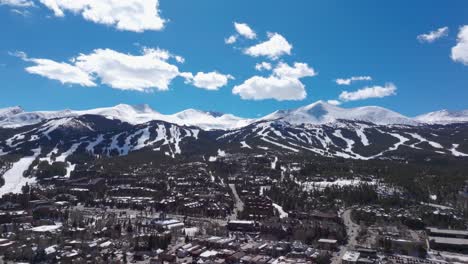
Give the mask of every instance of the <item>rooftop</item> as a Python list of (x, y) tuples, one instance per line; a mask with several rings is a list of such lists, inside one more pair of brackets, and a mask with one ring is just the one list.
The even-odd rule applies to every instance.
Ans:
[(468, 230), (457, 230), (445, 229), (441, 229), (434, 227), (428, 227), (427, 230), (434, 234), (444, 234), (455, 235), (459, 235), (468, 236)]
[(342, 258), (343, 261), (355, 262), (359, 259), (360, 255), (360, 253), (358, 252), (352, 251), (349, 251), (345, 252), (345, 253)]
[(459, 245), (464, 245), (468, 246), (468, 239), (456, 238), (437, 237), (435, 237), (429, 236), (429, 241), (433, 241), (436, 243), (440, 244)]

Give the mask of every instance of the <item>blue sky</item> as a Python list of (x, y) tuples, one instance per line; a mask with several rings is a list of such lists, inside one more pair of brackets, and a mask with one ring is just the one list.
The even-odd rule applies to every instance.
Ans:
[[(468, 28), (466, 35), (461, 28), (468, 23), (468, 2), (463, 0), (445, 1), (377, 1), (373, 0), (351, 1), (336, 1), (206, 0), (202, 1), (170, 0), (132, 0), (128, 3), (151, 2), (159, 5), (150, 7), (156, 11), (134, 16), (148, 21), (120, 21), (111, 7), (103, 11), (96, 7), (84, 7), (73, 12), (59, 0), (54, 0), (63, 14), (35, 0), (0, 0), (0, 76), (1, 86), (0, 107), (19, 105), (28, 110), (86, 109), (120, 104), (146, 104), (163, 113), (172, 113), (190, 108), (231, 113), (246, 117), (264, 115), (278, 109), (294, 108), (320, 100), (338, 100), (343, 107), (377, 105), (389, 108), (410, 116), (445, 108), (455, 110), (468, 108)], [(274, 58), (266, 55), (271, 47), (255, 49), (249, 56), (245, 50), (269, 40), (268, 32), (278, 34), (293, 47)], [(38, 59), (46, 59), (48, 63), (64, 63), (56, 67), (70, 67), (86, 75), (94, 85), (83, 85), (83, 78), (71, 82), (67, 72), (56, 72), (45, 65), (26, 71), (28, 67), (38, 66)], [(122, 73), (117, 58), (121, 55), (131, 62), (135, 56), (135, 71)], [(247, 24), (255, 33), (255, 38), (235, 31), (234, 22)], [(368, 76), (373, 80), (354, 81), (347, 85), (338, 85), (335, 79)], [(270, 63), (272, 70), (256, 70), (255, 65), (262, 62)], [(231, 35), (236, 36), (236, 42), (228, 45), (225, 41)], [(165, 71), (152, 73), (163, 64)], [(103, 22), (105, 18), (115, 19), (116, 23)], [(83, 15), (85, 8), (97, 12)], [(426, 33), (426, 40), (416, 38)], [(176, 56), (182, 56), (185, 61), (181, 63)], [(434, 39), (428, 40), (431, 31)], [(198, 72), (207, 74), (204, 79)], [(282, 65), (284, 71), (276, 70)], [(112, 6), (113, 0), (107, 0)]]

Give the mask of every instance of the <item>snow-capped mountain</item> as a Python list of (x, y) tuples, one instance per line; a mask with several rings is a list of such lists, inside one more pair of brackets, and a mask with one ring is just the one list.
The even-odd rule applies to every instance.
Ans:
[(165, 121), (175, 123), (181, 125), (196, 126), (206, 130), (210, 130), (217, 129), (221, 130), (232, 129), (240, 128), (248, 125), (255, 121), (254, 119), (248, 119), (235, 116), (231, 114), (226, 114), (211, 112), (206, 112), (198, 110), (192, 109), (188, 109), (172, 115), (170, 119), (166, 119)]
[(0, 127), (7, 127), (12, 128), (19, 127), (36, 124), (45, 120), (64, 117), (72, 116), (76, 115), (72, 111), (68, 110), (58, 111), (45, 111), (29, 112), (25, 112), (22, 108), (18, 107), (10, 107), (12, 108), (0, 109)]
[(74, 111), (72, 110), (25, 112), (19, 107), (0, 109), (0, 127), (13, 128), (36, 124), (46, 120), (67, 117), (74, 117), (88, 115), (97, 115), (105, 117), (112, 120), (119, 120), (134, 125), (141, 124), (156, 120), (181, 125), (196, 126), (206, 130), (218, 129), (225, 130), (233, 129), (248, 125), (255, 120), (242, 118), (229, 114), (222, 114), (211, 112), (207, 112), (191, 109), (185, 110), (175, 114), (169, 115), (162, 114), (154, 110), (146, 104), (133, 106), (124, 104), (120, 104), (113, 107), (101, 108), (86, 110)]
[[(230, 115), (188, 110), (172, 115), (163, 115), (144, 105), (140, 106), (119, 105), (115, 107), (80, 111), (36, 112), (27, 113), (17, 109), (4, 110), (3, 121), (18, 125), (7, 128), (0, 128), (0, 164), (7, 164), (12, 160), (18, 160), (3, 168), (6, 188), (0, 187), (0, 195), (5, 191), (19, 191), (28, 179), (34, 182), (33, 178), (25, 178), (21, 175), (34, 175), (39, 163), (60, 166), (66, 170), (65, 177), (74, 177), (75, 169), (90, 166), (104, 158), (111, 160), (116, 156), (125, 156), (138, 160), (150, 158), (162, 162), (177, 162), (177, 159), (211, 162), (231, 156), (245, 155), (253, 157), (264, 156), (275, 156), (281, 160), (285, 158), (312, 159), (321, 157), (363, 160), (390, 160), (403, 161), (423, 159), (468, 159), (468, 123), (444, 125), (419, 123), (389, 110), (376, 107), (345, 109), (320, 102), (294, 110), (279, 111), (257, 120), (243, 119)], [(31, 124), (25, 128), (17, 124)]]
[(121, 104), (111, 107), (77, 111), (71, 110), (26, 112), (19, 107), (0, 109), (0, 127), (13, 128), (36, 124), (51, 119), (67, 117), (74, 117), (88, 115), (98, 115), (113, 120), (119, 120), (133, 125), (142, 124), (152, 121), (162, 121), (183, 126), (196, 126), (204, 130), (230, 130), (242, 128), (254, 123), (268, 121), (283, 121), (294, 125), (305, 124), (312, 124), (316, 125), (338, 123), (342, 121), (355, 121), (366, 122), (378, 125), (407, 125), (414, 126), (428, 124), (446, 124), (468, 122), (468, 110), (457, 112), (450, 112), (446, 110), (430, 113), (411, 118), (388, 109), (376, 106), (369, 106), (353, 108), (344, 108), (326, 103), (321, 100), (312, 104), (289, 110), (279, 110), (258, 119), (241, 118), (233, 115), (189, 109), (173, 114), (163, 114), (156, 111), (147, 105), (132, 105)]
[(8, 118), (11, 116), (24, 112), (24, 111), (21, 107), (17, 106), (13, 107), (11, 107), (0, 109), (0, 121)]
[(384, 108), (375, 106), (370, 106), (346, 109), (320, 101), (319, 101), (312, 104), (292, 110), (279, 110), (260, 119), (263, 120), (282, 120), (292, 124), (324, 124), (333, 123), (339, 120), (345, 120), (369, 122), (380, 125), (402, 124), (407, 125), (417, 125), (418, 122), (400, 114)]
[(440, 111), (431, 112), (426, 114), (420, 115), (414, 118), (416, 120), (423, 123), (434, 124), (440, 124), (459, 123), (468, 122), (468, 110), (458, 111), (457, 111), (440, 110)]

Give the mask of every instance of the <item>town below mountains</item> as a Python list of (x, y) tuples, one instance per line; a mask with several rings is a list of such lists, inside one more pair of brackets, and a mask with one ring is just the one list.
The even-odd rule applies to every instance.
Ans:
[(237, 263), (468, 263), (468, 111), (453, 112), (442, 110), (411, 118), (381, 107), (344, 108), (319, 101), (297, 109), (279, 110), (260, 118), (250, 119), (224, 114), (190, 109), (170, 115), (161, 114), (147, 106), (118, 105), (114, 107), (75, 111), (71, 110), (26, 112), (19, 107), (0, 109), (0, 262), (61, 263)]

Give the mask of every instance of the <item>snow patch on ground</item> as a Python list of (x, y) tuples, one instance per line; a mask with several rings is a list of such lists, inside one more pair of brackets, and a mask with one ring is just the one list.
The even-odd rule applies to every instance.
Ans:
[(73, 154), (79, 146), (82, 143), (74, 143), (68, 151), (64, 152), (58, 157), (56, 159), (57, 162), (66, 162), (67, 164), (66, 170), (67, 170), (65, 177), (68, 178), (71, 176), (71, 172), (75, 169), (76, 165), (77, 164), (73, 164), (70, 162), (66, 161), (67, 157)]
[(260, 138), (264, 141), (277, 146), (294, 152), (298, 152), (300, 151), (296, 149), (282, 144), (276, 142), (268, 139), (264, 137)]
[(421, 143), (426, 142), (432, 146), (432, 147), (440, 149), (443, 149), (443, 146), (440, 144), (436, 142), (428, 140), (425, 138), (416, 133), (407, 133), (415, 139), (419, 140), (420, 142), (414, 144), (411, 146), (415, 147), (415, 145)]
[(104, 137), (101, 133), (96, 140), (88, 143), (88, 146), (86, 148), (87, 151), (93, 154), (94, 154), (94, 148), (98, 145), (104, 140)]
[(361, 143), (365, 146), (369, 146), (370, 144), (368, 139), (364, 132), (364, 128), (358, 128), (357, 130), (356, 128), (356, 133), (361, 140)]
[(459, 147), (459, 144), (452, 144), (452, 148), (450, 150), (452, 154), (453, 155), (459, 157), (468, 157), (468, 154), (464, 153), (461, 152), (456, 149)]
[(56, 224), (54, 225), (44, 225), (31, 228), (30, 231), (35, 232), (53, 232), (57, 230), (62, 227), (62, 224)]
[(347, 146), (345, 150), (346, 152), (355, 153), (352, 150), (353, 146), (355, 142), (352, 140), (347, 138), (342, 135), (341, 130), (335, 130), (333, 134), (334, 136), (341, 139), (346, 142)]
[(241, 148), (247, 148), (252, 149), (251, 146), (248, 145), (245, 141), (241, 141), (240, 144), (241, 144)]
[(226, 152), (220, 149), (218, 149), (218, 156), (221, 157), (225, 157), (226, 156)]
[(288, 217), (288, 213), (286, 213), (280, 205), (274, 203), (272, 204), (274, 208), (278, 211), (279, 215), (279, 216), (281, 219), (286, 218)]
[(275, 157), (271, 164), (271, 168), (274, 169), (276, 168), (276, 165), (278, 161), (278, 157), (275, 156)]
[(298, 182), (298, 184), (302, 186), (305, 191), (308, 191), (314, 189), (324, 189), (328, 187), (335, 186), (341, 186), (339, 187), (348, 186), (357, 186), (363, 184), (374, 185), (377, 183), (373, 181), (363, 181), (359, 179), (350, 179), (352, 180), (346, 179), (339, 179), (332, 182), (327, 181), (313, 182)]
[(7, 193), (21, 193), (21, 188), (27, 184), (31, 185), (29, 184), (35, 183), (36, 179), (34, 178), (27, 178), (23, 176), (23, 174), (40, 154), (42, 149), (38, 148), (33, 150), (34, 154), (31, 156), (22, 158), (18, 161), (7, 171), (3, 175), (4, 181), (5, 179), (5, 183), (0, 189), (0, 197)]

